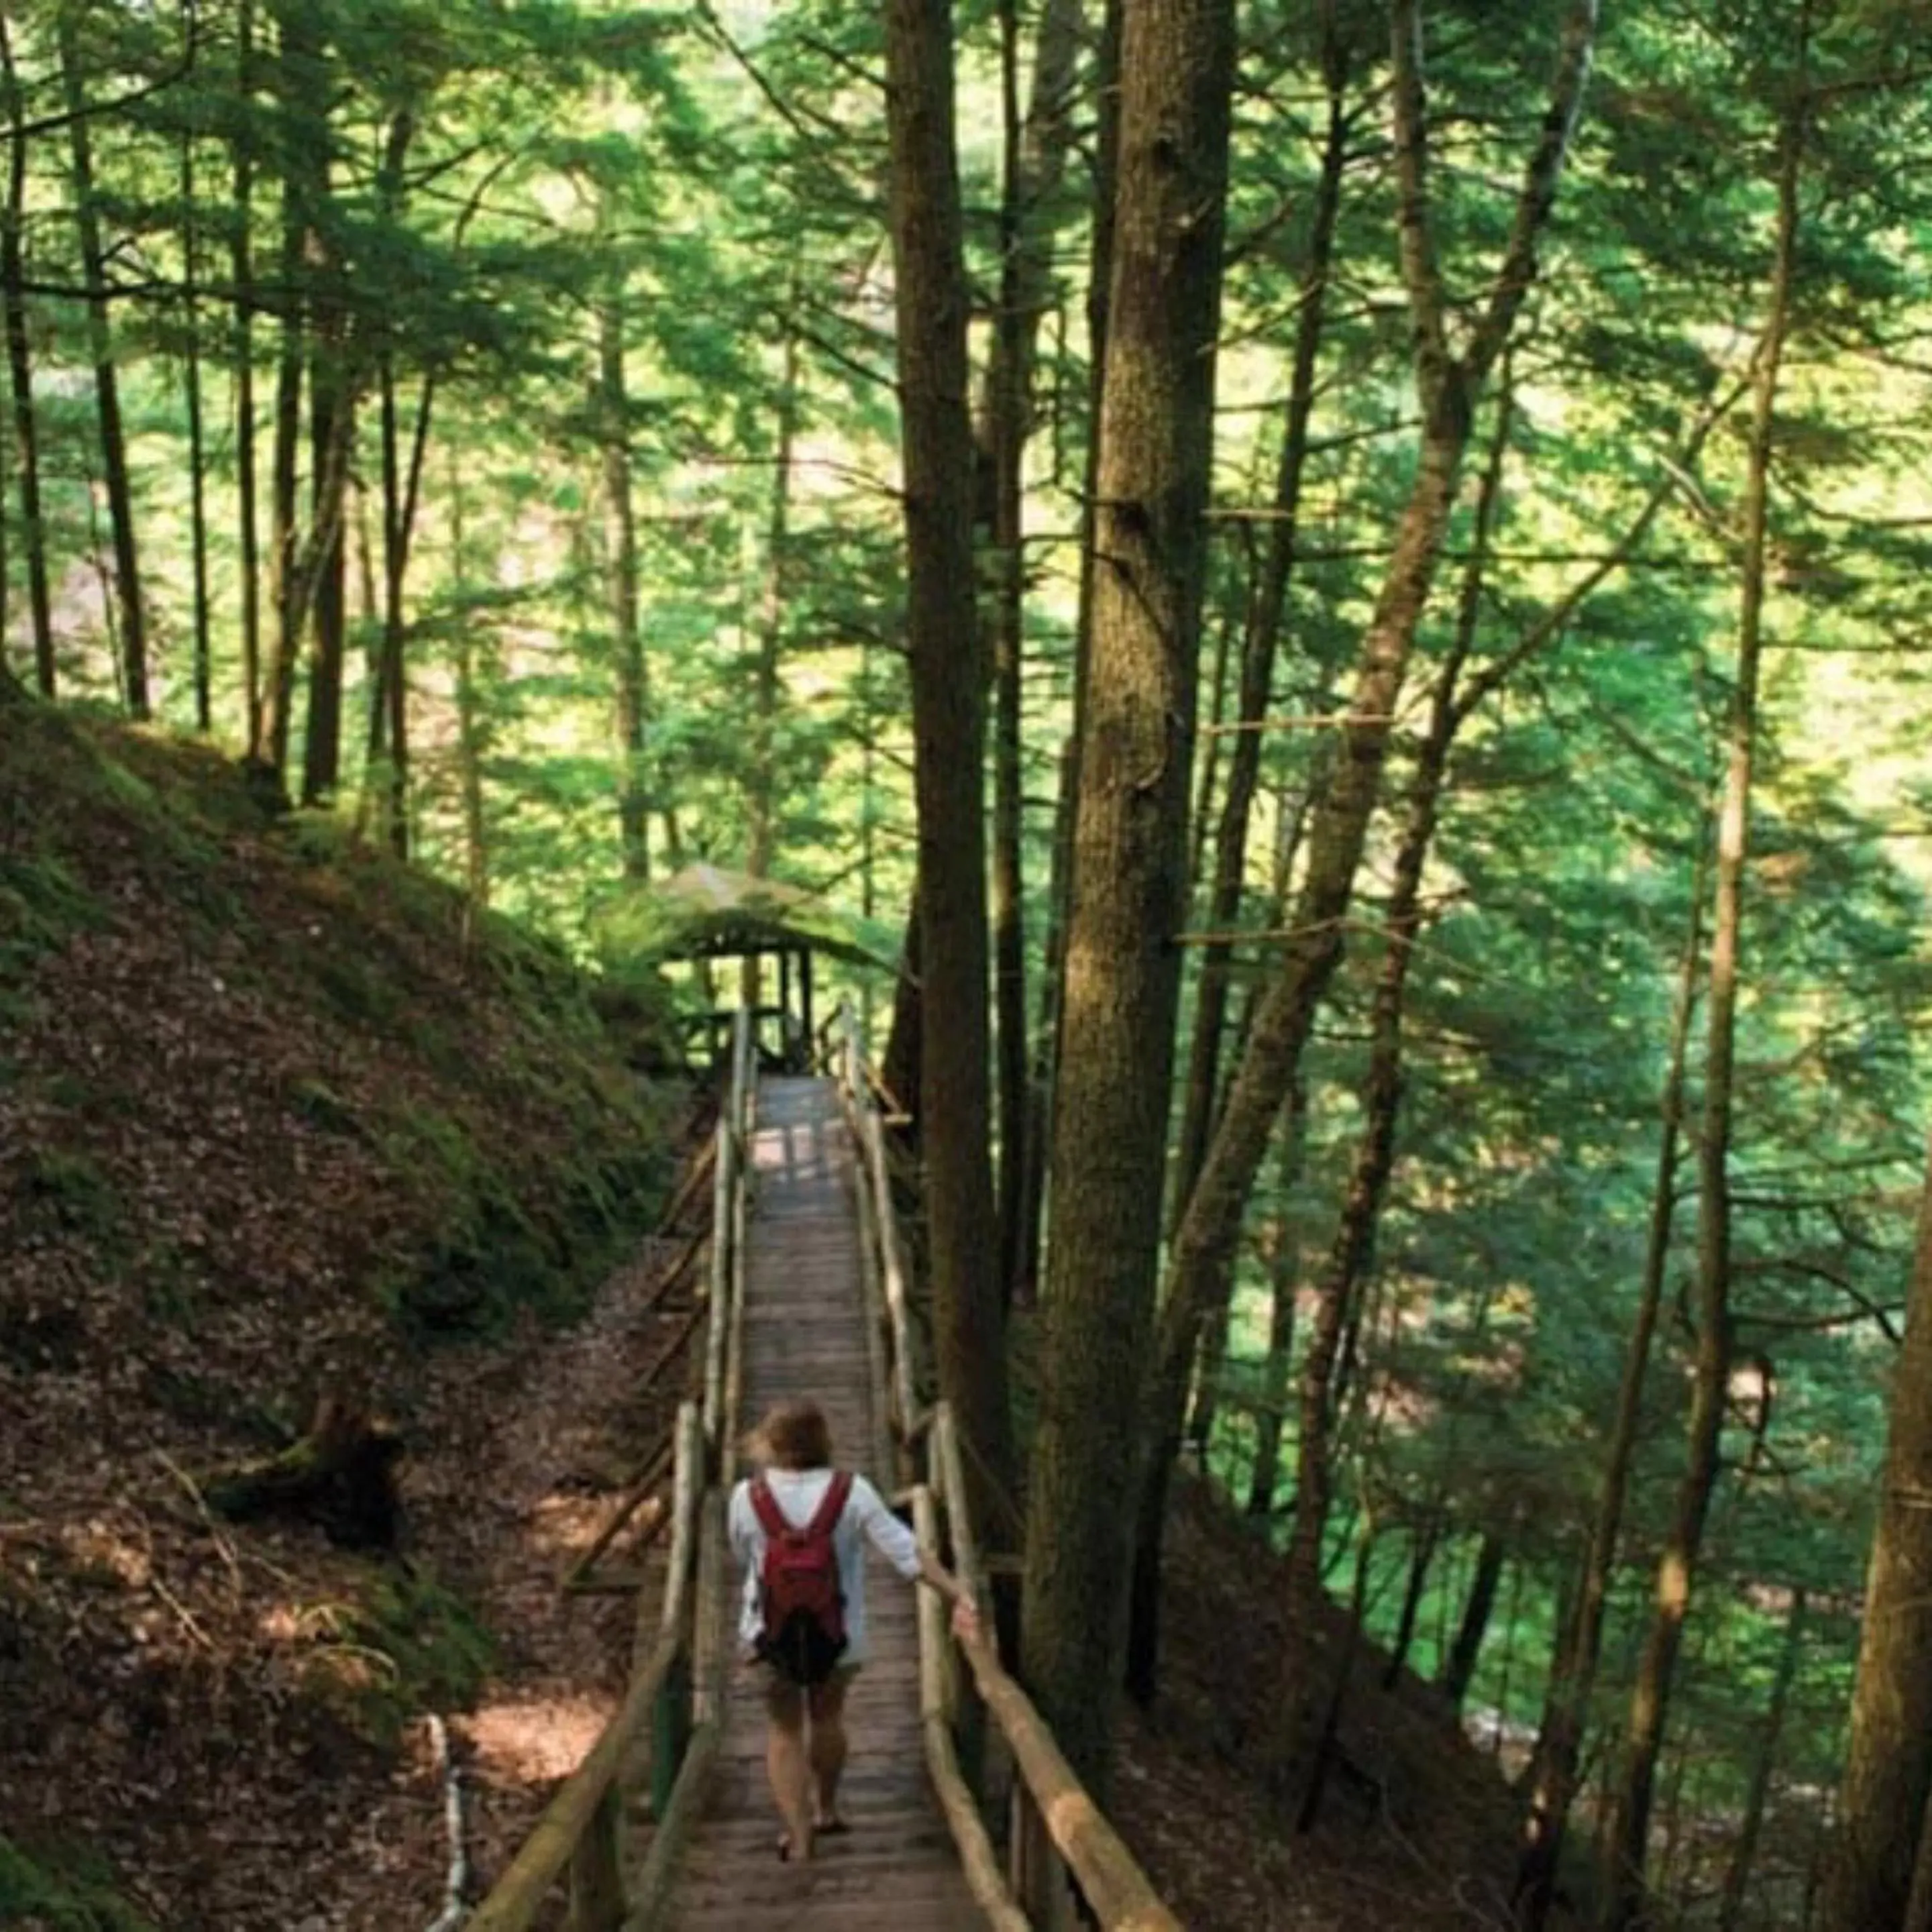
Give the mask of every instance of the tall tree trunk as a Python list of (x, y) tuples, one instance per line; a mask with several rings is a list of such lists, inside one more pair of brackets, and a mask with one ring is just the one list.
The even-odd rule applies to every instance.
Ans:
[(106, 294), (106, 254), (94, 176), (91, 122), (88, 116), (79, 37), (80, 13), (64, 6), (56, 13), (56, 40), (69, 130), (76, 222), (86, 290), (88, 339), (93, 365), (104, 482), (110, 513), (122, 675), (128, 710), (138, 720), (152, 716), (146, 624), (134, 513), (133, 491)]
[(1865, 1594), (1860, 1649), (1836, 1831), (1825, 1873), (1820, 1923), (1826, 1932), (1856, 1932), (1900, 1923), (1912, 1888), (1914, 1862), (1932, 1848), (1924, 1823), (1932, 1796), (1932, 1512), (1926, 1502), (1932, 1495), (1932, 1151), (1928, 1151), (1927, 1186), (1920, 1214), (1905, 1334), (1892, 1384), (1887, 1445)]
[(332, 796), (339, 782), (347, 614), (344, 505), (349, 453), (353, 448), (355, 406), (344, 365), (346, 331), (340, 302), (339, 265), (332, 261), (322, 270), (329, 296), (316, 307), (310, 375), (312, 518), (321, 535), (312, 591), (304, 590), (313, 605), (302, 796), (304, 805), (317, 805)]
[(180, 175), (183, 208), (184, 375), (189, 442), (190, 539), (193, 596), (193, 686), (196, 729), (205, 734), (212, 730), (212, 670), (202, 373), (200, 340), (199, 216), (196, 208), (194, 134), (183, 131)]
[[(1601, 1921), (1607, 1932), (1624, 1932), (1642, 1913), (1653, 1784), (1707, 1516), (1718, 1476), (1732, 1342), (1729, 1301), (1732, 1238), (1729, 1166), (1742, 925), (1757, 725), (1756, 704), (1768, 562), (1767, 528), (1776, 400), (1790, 320), (1800, 213), (1798, 196), (1808, 110), (1802, 75), (1782, 122), (1778, 174), (1777, 238), (1765, 333), (1756, 371), (1744, 511), (1742, 573), (1738, 655), (1728, 730), (1729, 758), (1718, 826), (1707, 1014), (1704, 1113), (1698, 1145), (1699, 1226), (1694, 1377), (1685, 1466), (1658, 1570), (1653, 1621), (1634, 1687), (1619, 1786), (1604, 1842), (1605, 1900)], [(1808, 0), (1800, 34), (1809, 28)]]
[(309, 238), (319, 205), (315, 190), (318, 176), (326, 172), (328, 146), (324, 58), (318, 22), (301, 0), (274, 0), (278, 44), (275, 84), (278, 110), (285, 128), (278, 302), (280, 314), (272, 452), (270, 567), (274, 629), (272, 660), (263, 676), (257, 754), (280, 776), (287, 772), (296, 676), (308, 613), (301, 578), (298, 484)]
[(409, 534), (404, 512), (398, 400), (392, 358), (385, 354), (379, 378), (380, 440), (382, 485), (382, 627), (372, 683), (367, 727), (368, 782), (381, 835), (398, 857), (407, 856), (406, 815), (398, 807), (398, 789), (406, 767), (406, 724), (399, 730), (392, 715), (392, 686), (400, 687), (404, 675), (406, 622), (404, 597)]
[[(418, 401), (406, 468), (404, 460), (400, 409), (393, 354), (386, 347), (380, 359), (377, 381), (382, 511), (381, 628), (370, 694), (367, 728), (366, 795), (373, 802), (381, 836), (398, 859), (406, 859), (409, 850), (408, 799), (410, 766), (406, 672), (406, 583), (419, 507), (436, 392), (434, 376), (425, 374)], [(378, 190), (386, 212), (393, 218), (400, 213), (404, 163), (416, 126), (414, 111), (406, 106), (398, 110), (392, 122)], [(459, 239), (468, 211), (457, 228)]]
[(1152, 1321), (1179, 971), (1175, 937), (1185, 908), (1187, 810), (1205, 544), (1234, 32), (1231, 0), (1180, 0), (1171, 7), (1129, 6), (1124, 16), (1118, 190), (1094, 538), (1093, 622), (1084, 692), (1062, 1027), (1063, 1054), (1052, 1131), (1042, 1396), (1032, 1459), (1024, 1589), (1025, 1676), (1077, 1772), (1104, 1789), (1110, 1760), (1113, 1676), (1125, 1634), (1140, 1436), (1134, 1393), (1144, 1380)]
[(1564, 1833), (1580, 1786), (1579, 1773), (1586, 1716), (1593, 1694), (1630, 1475), (1642, 1420), (1643, 1389), (1666, 1282), (1677, 1198), (1688, 1052), (1703, 949), (1703, 915), (1708, 859), (1708, 822), (1702, 829), (1690, 885), (1690, 922), (1681, 961), (1661, 1096), (1659, 1144), (1637, 1310), (1624, 1360), (1611, 1439), (1571, 1619), (1562, 1629), (1552, 1671), (1549, 1711), (1528, 1782), (1532, 1794), (1516, 1887), (1526, 1932), (1540, 1932), (1554, 1903)]
[(1482, 1539), (1477, 1562), (1457, 1631), (1440, 1679), (1441, 1687), (1453, 1706), (1460, 1711), (1471, 1686), (1490, 1622), (1508, 1552), (1502, 1538), (1493, 1532), (1486, 1532)]
[[(484, 742), (480, 698), (477, 688), (475, 628), (466, 620), (458, 624), (455, 645), (455, 696), (458, 724), (456, 753), (463, 824), (466, 890), (473, 908), (486, 910), (489, 901), (488, 832), (482, 772)], [(451, 452), (448, 478), (452, 572), (460, 596), (468, 582), (470, 567), (466, 496), (459, 459)]]
[[(753, 694), (753, 724), (746, 868), (752, 878), (766, 877), (774, 855), (778, 782), (777, 733), (794, 451), (799, 412), (800, 339), (789, 321), (784, 332), (764, 578)], [(756, 962), (748, 961), (748, 992), (755, 991)]]
[(998, 1164), (997, 1186), (1001, 1286), (1010, 1302), (1023, 1270), (1028, 1064), (1022, 869), (1023, 812), (1024, 465), (1032, 422), (1036, 333), (1051, 293), (1052, 232), (1046, 209), (1058, 186), (1071, 134), (1072, 81), (1082, 21), (1080, 0), (1048, 0), (1040, 19), (1030, 106), (1022, 120), (1018, 80), (1019, 27), (1017, 0), (1000, 0), (1003, 174), (1000, 225), (1000, 276), (986, 388), (987, 439), (992, 478), (995, 593), (993, 601), (994, 797), (992, 884), (998, 1080)]
[(916, 1143), (923, 1077), (923, 1043), (922, 930), (920, 917), (920, 894), (916, 881), (908, 908), (898, 969), (894, 982), (892, 1017), (880, 1070), (883, 1083), (908, 1118), (901, 1128), (903, 1139)]
[[(747, 799), (748, 823), (746, 870), (753, 879), (768, 877), (774, 854), (778, 796), (777, 743), (794, 446), (797, 428), (800, 340), (788, 311), (784, 331), (771, 502), (766, 532), (764, 579), (758, 622), (758, 650), (753, 680), (752, 739)], [(761, 959), (752, 953), (741, 962), (740, 1002), (748, 1009), (760, 1005)]]
[(886, 18), (891, 182), (908, 581), (908, 620), (918, 825), (917, 909), (921, 963), (920, 1130), (940, 1382), (975, 1453), (977, 1520), (994, 1522), (993, 1485), (1010, 1488), (1013, 1463), (1001, 1288), (988, 1231), (995, 1225), (989, 1148), (988, 946), (983, 806), (986, 674), (974, 598), (973, 439), (968, 400), (968, 302), (954, 124), (951, 5), (889, 0)]
[[(1238, 716), (1226, 794), (1216, 830), (1214, 879), (1204, 919), (1210, 933), (1226, 932), (1238, 914), (1244, 877), (1249, 820), (1259, 773), (1262, 737), (1293, 564), (1300, 501), (1346, 144), (1346, 59), (1332, 3), (1322, 7), (1322, 28), (1329, 116), (1308, 254), (1300, 286), (1300, 312), (1272, 525), (1244, 642)], [(1209, 1359), (1201, 1369), (1200, 1436), (1204, 1459), (1211, 1429), (1212, 1382), (1224, 1353), (1228, 1294), (1177, 1328), (1171, 1296), (1160, 1322), (1148, 1420), (1150, 1449), (1136, 1516), (1135, 1564), (1126, 1664), (1126, 1687), (1138, 1704), (1151, 1705), (1157, 1676), (1161, 1568), (1167, 1503), (1174, 1464), (1179, 1451), (1197, 1347)], [(1172, 1190), (1177, 1216), (1188, 1198), (1210, 1128), (1232, 964), (1230, 950), (1210, 943), (1201, 966)], [(1232, 1293), (1232, 1255), (1222, 1284)]]
[(27, 562), (36, 685), (43, 696), (52, 698), (57, 688), (45, 530), (41, 508), (38, 422), (32, 388), (31, 349), (25, 286), (24, 226), (27, 146), (23, 104), (8, 22), (0, 13), (0, 75), (4, 80), (9, 130), (8, 188), (3, 215), (0, 214), (0, 302), (3, 303), (14, 428), (13, 457), (18, 488), (22, 534)]
[(625, 365), (625, 276), (615, 270), (598, 306), (598, 393), (605, 522), (605, 547), (614, 670), (618, 802), (622, 869), (626, 878), (641, 882), (650, 877), (649, 830), (650, 788), (646, 769), (646, 679), (640, 623), (640, 560), (629, 444), (629, 406)]
[[(1244, 638), (1237, 717), (1227, 788), (1215, 836), (1213, 876), (1202, 922), (1210, 932), (1228, 932), (1238, 920), (1242, 901), (1250, 823), (1261, 770), (1264, 733), (1299, 534), (1300, 506), (1334, 248), (1351, 127), (1346, 104), (1348, 50), (1337, 26), (1336, 0), (1324, 0), (1321, 14), (1328, 120), (1306, 257), (1298, 290), (1296, 335), (1273, 506)], [(1204, 1160), (1214, 1120), (1232, 963), (1230, 950), (1210, 946), (1203, 958), (1196, 993), (1182, 1116), (1172, 1177), (1172, 1215), (1177, 1226)]]
[[(1364, 1123), (1328, 1264), (1316, 1288), (1316, 1319), (1300, 1378), (1295, 1519), (1286, 1564), (1291, 1630), (1310, 1632), (1321, 1592), (1321, 1559), (1332, 1479), (1332, 1432), (1338, 1406), (1335, 1377), (1340, 1345), (1366, 1278), (1394, 1159), (1403, 1084), (1402, 1027), (1408, 981), (1422, 926), (1421, 887), (1439, 818), (1450, 754), (1467, 711), (1456, 687), (1476, 640), (1487, 560), (1498, 513), (1514, 403), (1505, 375), (1476, 507), (1473, 539), (1452, 642), (1436, 682), (1411, 791), (1408, 818), (1395, 857), (1394, 889), (1384, 915), (1388, 943), (1371, 1005), (1370, 1061), (1362, 1090)], [(1294, 1702), (1294, 1686), (1285, 1682), (1280, 1692), (1288, 1718)]]
[(1742, 1820), (1726, 1874), (1720, 1909), (1718, 1932), (1736, 1932), (1742, 1922), (1789, 1702), (1802, 1653), (1808, 1604), (1806, 1592), (1801, 1588), (1793, 1591), (1761, 1738), (1753, 1757), (1751, 1775)]
[(1398, 1621), (1382, 1678), (1383, 1688), (1393, 1690), (1398, 1684), (1412, 1646), (1430, 1571), (1441, 1541), (1442, 1527), (1440, 1497), (1414, 1532), (1411, 1563)]
[(1286, 1203), (1290, 1189), (1300, 1172), (1305, 1139), (1306, 1110), (1305, 1086), (1298, 1082), (1291, 1094), (1282, 1133), (1276, 1196), (1282, 1204), (1270, 1223), (1265, 1255), (1271, 1295), (1268, 1348), (1256, 1418), (1257, 1446), (1245, 1508), (1250, 1517), (1264, 1520), (1274, 1516), (1287, 1402), (1300, 1271), (1300, 1244), (1288, 1219)]
[(1026, 1222), (1021, 1246), (1029, 1259), (1027, 1280), (1035, 1285), (1041, 1280), (1040, 1254), (1048, 1190), (1048, 1151), (1054, 1131), (1065, 1004), (1065, 943), (1070, 914), (1075, 807), (1084, 742), (1082, 719), (1093, 621), (1096, 556), (1094, 531), (1100, 454), (1101, 401), (1110, 308), (1120, 133), (1120, 58), (1124, 0), (1105, 0), (1092, 87), (1096, 120), (1091, 167), (1093, 188), (1086, 308), (1088, 342), (1088, 427), (1081, 515), (1081, 561), (1073, 665), (1072, 727), (1064, 749), (1050, 902), (1049, 967), (1054, 980), (1046, 999), (1051, 1022), (1034, 1066), (1033, 1108), (1041, 1125), (1028, 1145), (1028, 1172), (1022, 1204)]
[[(257, 500), (257, 470), (253, 356), (254, 279), (252, 233), (254, 160), (253, 132), (244, 125), (237, 134), (234, 146), (232, 225), (230, 256), (234, 291), (231, 346), (237, 479), (239, 591), (241, 601), (243, 692), (249, 756), (260, 759), (266, 751), (259, 738), (262, 701), (261, 590)], [(254, 100), (254, 0), (238, 0), (237, 15), (237, 90), (245, 110)]]
[(1424, 427), (1415, 477), (1400, 526), (1389, 570), (1360, 651), (1355, 687), (1331, 778), (1312, 814), (1306, 867), (1276, 975), (1256, 1000), (1249, 1037), (1172, 1248), (1161, 1353), (1163, 1361), (1191, 1360), (1203, 1321), (1226, 1290), (1246, 1201), (1276, 1115), (1297, 1074), (1316, 1010), (1342, 955), (1343, 932), (1415, 635), (1432, 587), (1471, 432), (1472, 412), (1511, 334), (1537, 272), (1536, 243), (1547, 220), (1580, 104), (1597, 25), (1595, 0), (1574, 0), (1563, 31), (1552, 98), (1519, 197), (1509, 243), (1482, 313), (1460, 356), (1449, 346), (1446, 297), (1436, 260), (1428, 191), (1418, 0), (1395, 0), (1392, 44), (1401, 252), (1408, 291)]
[(1077, 759), (1071, 739), (1061, 747), (1055, 805), (1048, 921), (1045, 940), (1036, 1034), (1028, 1072), (1027, 1118), (1023, 1138), (1024, 1158), (1020, 1209), (1021, 1230), (1016, 1276), (1010, 1289), (1010, 1301), (1033, 1302), (1040, 1280), (1052, 1087), (1057, 1060), (1065, 945), (1066, 896), (1062, 883), (1070, 873), (1074, 801), (1072, 788)]

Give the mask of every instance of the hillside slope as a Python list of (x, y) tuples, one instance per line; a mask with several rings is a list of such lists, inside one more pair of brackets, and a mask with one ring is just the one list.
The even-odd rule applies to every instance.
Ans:
[[(639, 1238), (665, 1193), (681, 1094), (646, 1094), (599, 1028), (566, 961), (497, 921), (471, 922), (456, 895), (350, 844), (328, 820), (268, 816), (218, 755), (0, 700), (0, 1922), (86, 1928), (410, 1925), (434, 1915), (410, 1862), (440, 1853), (440, 1802), (420, 1760), (424, 1711), (459, 1708), (532, 1661), (503, 1604), (531, 1599), (467, 1519), (527, 1516), (555, 1491), (608, 1484), (626, 1454), (624, 1366), (650, 1345), (650, 1323), (632, 1321)], [(350, 1551), (302, 1520), (229, 1525), (207, 1508), (208, 1475), (292, 1442), (324, 1399), (402, 1442), (400, 1549)], [(424, 1828), (371, 1820), (394, 1795)], [(532, 1346), (596, 1303), (578, 1338)], [(594, 1614), (579, 1631), (596, 1678), (602, 1634)], [(524, 1568), (554, 1561), (525, 1535)]]

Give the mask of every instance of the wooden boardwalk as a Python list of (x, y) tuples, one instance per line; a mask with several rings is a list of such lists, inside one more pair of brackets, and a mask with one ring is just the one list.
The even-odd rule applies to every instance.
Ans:
[[(705, 1813), (684, 1858), (672, 1923), (691, 1932), (949, 1932), (982, 1926), (927, 1781), (920, 1720), (918, 1654), (914, 1591), (874, 1556), (868, 1564), (868, 1661), (848, 1704), (853, 1756), (841, 1792), (851, 1834), (823, 1841), (811, 1865), (782, 1864), (776, 1856), (778, 1826), (765, 1780), (764, 1710), (752, 1672), (734, 1668), (726, 1730)], [(766, 1078), (759, 1084), (750, 1152), (753, 1185), (744, 1312), (743, 1420), (749, 1426), (775, 1400), (808, 1394), (825, 1407), (841, 1463), (859, 1467), (889, 1492), (891, 1472), (868, 1468), (874, 1432), (854, 1182), (854, 1153), (831, 1082)], [(735, 1625), (738, 1600), (735, 1571), (726, 1613)], [(735, 1630), (719, 1634), (735, 1655)]]

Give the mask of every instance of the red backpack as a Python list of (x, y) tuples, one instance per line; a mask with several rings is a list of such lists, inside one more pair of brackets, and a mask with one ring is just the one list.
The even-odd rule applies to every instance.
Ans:
[(853, 1478), (848, 1472), (834, 1472), (826, 1493), (808, 1523), (800, 1528), (786, 1519), (765, 1480), (757, 1478), (749, 1486), (749, 1501), (766, 1536), (760, 1591), (764, 1628), (758, 1646), (758, 1652), (794, 1682), (812, 1685), (826, 1680), (847, 1646), (844, 1600), (833, 1534), (850, 1492)]

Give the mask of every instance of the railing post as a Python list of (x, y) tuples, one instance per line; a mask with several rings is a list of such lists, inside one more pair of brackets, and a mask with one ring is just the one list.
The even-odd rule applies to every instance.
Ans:
[(619, 1855), (620, 1803), (614, 1779), (604, 1790), (572, 1857), (569, 1876), (572, 1932), (620, 1932), (626, 1908)]
[(692, 1686), (690, 1669), (686, 1655), (681, 1652), (668, 1672), (654, 1701), (651, 1752), (651, 1809), (653, 1819), (662, 1822), (668, 1807), (690, 1736)]

